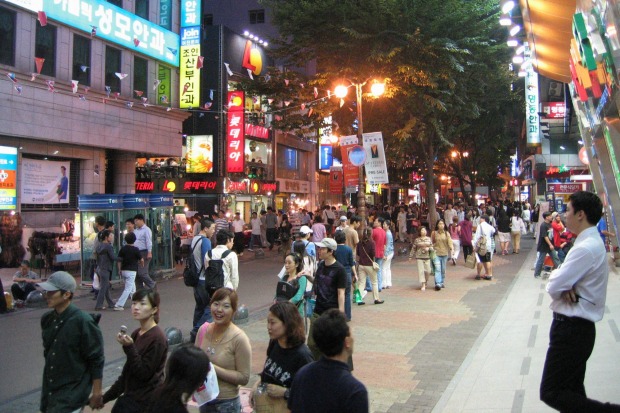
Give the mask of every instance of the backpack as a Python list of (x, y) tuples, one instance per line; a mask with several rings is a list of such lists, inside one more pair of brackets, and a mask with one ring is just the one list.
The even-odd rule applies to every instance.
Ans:
[(223, 267), (224, 263), (223, 261), (232, 251), (227, 249), (222, 255), (220, 259), (212, 259), (212, 251), (208, 251), (209, 264), (205, 271), (205, 287), (210, 296), (218, 289), (224, 287), (224, 281), (225, 277)]
[[(202, 272), (204, 264), (200, 266), (200, 270), (197, 270), (197, 267), (195, 263), (194, 251), (199, 242), (197, 242), (192, 249), (190, 255), (186, 258), (184, 271), (183, 272), (183, 279), (186, 286), (191, 287), (195, 287), (199, 284), (200, 273)], [(199, 243), (202, 244), (202, 238)]]
[(480, 256), (483, 256), (487, 254), (487, 242), (486, 237), (483, 232), (475, 245), (476, 251)]

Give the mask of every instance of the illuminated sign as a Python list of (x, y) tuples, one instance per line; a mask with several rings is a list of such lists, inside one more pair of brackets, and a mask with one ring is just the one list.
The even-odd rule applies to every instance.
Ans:
[(231, 181), (229, 180), (227, 184), (227, 191), (228, 193), (233, 192), (241, 192), (246, 193), (248, 190), (248, 185), (246, 181), (237, 182)]
[(547, 184), (547, 191), (557, 193), (573, 193), (579, 191), (585, 190), (583, 183), (554, 183), (552, 184)]
[(250, 136), (261, 139), (268, 139), (269, 137), (269, 129), (265, 127), (257, 125), (247, 124), (247, 122), (245, 126), (246, 130), (245, 133)]
[(153, 191), (154, 189), (154, 182), (136, 182), (135, 185), (135, 190), (138, 191)]
[[(526, 108), (526, 125), (527, 131), (526, 133), (528, 145), (540, 145), (539, 114), (538, 116), (539, 105), (538, 74), (534, 71), (533, 67), (530, 63), (526, 71), (525, 80)], [(531, 51), (526, 42), (525, 46), (524, 57), (527, 62), (531, 62)]]
[(198, 59), (201, 55), (200, 37), (201, 33), (200, 24), (200, 0), (185, 0), (181, 1), (180, 26), (181, 24), (180, 46), (180, 80), (179, 84), (180, 92), (180, 108), (195, 108), (200, 106), (200, 69), (197, 67)]
[(191, 135), (186, 138), (187, 145), (186, 164), (186, 172), (191, 173), (213, 173), (213, 135), (205, 135), (195, 136)]
[(566, 107), (564, 102), (541, 102), (542, 110), (545, 114), (545, 118), (550, 119), (560, 119), (565, 118), (566, 111)]
[(104, 0), (79, 0), (65, 1), (59, 0), (33, 1), (21, 1), (11, 0), (9, 2), (28, 9), (34, 12), (45, 11), (48, 19), (52, 19), (90, 34), (96, 29), (96, 36), (103, 39), (174, 66), (178, 66), (179, 35), (163, 28), (158, 25), (124, 10)]
[(170, 106), (171, 88), (171, 69), (163, 65), (158, 65), (158, 76), (157, 78), (160, 82), (157, 87), (157, 104), (161, 105)]
[(251, 180), (249, 188), (251, 194), (266, 194), (270, 192), (274, 193), (277, 189), (277, 183), (273, 182), (264, 182)]
[(161, 180), (140, 182), (136, 182), (135, 185), (136, 191), (147, 192), (155, 191), (157, 187), (158, 192), (180, 193), (199, 192), (215, 192), (219, 191), (220, 187), (217, 180), (194, 180), (172, 179), (163, 179)]
[(181, 27), (185, 27), (200, 26), (200, 13), (201, 15), (200, 4), (201, 4), (200, 0), (181, 0), (181, 6), (180, 21)]
[(227, 135), (227, 156), (226, 169), (228, 173), (239, 173), (244, 172), (244, 159), (243, 152), (245, 147), (244, 128), (244, 91), (233, 91), (228, 93), (228, 112)]
[(247, 40), (245, 46), (243, 57), (242, 67), (249, 70), (255, 75), (260, 75), (263, 65), (261, 51), (249, 40)]
[(17, 189), (16, 182), (18, 159), (17, 149), (13, 147), (0, 146), (0, 210), (16, 210), (17, 206)]
[(328, 170), (334, 164), (333, 157), (333, 149), (331, 145), (320, 145), (319, 156), (319, 169), (324, 170)]
[(183, 191), (198, 190), (217, 190), (217, 181), (213, 180), (202, 180), (200, 181), (187, 181), (183, 183)]
[(162, 191), (167, 192), (174, 192), (176, 189), (176, 184), (175, 182), (166, 180), (163, 185), (162, 187)]

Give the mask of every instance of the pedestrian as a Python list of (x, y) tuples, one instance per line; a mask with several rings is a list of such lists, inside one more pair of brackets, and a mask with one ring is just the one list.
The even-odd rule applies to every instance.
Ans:
[(407, 228), (408, 240), (411, 246), (413, 243), (418, 233), (418, 230), (421, 225), (420, 221), (419, 221), (417, 212), (411, 207), (407, 212), (406, 218), (407, 220)]
[(521, 218), (521, 214), (519, 210), (515, 209), (512, 217), (510, 226), (511, 228), (511, 235), (513, 247), (513, 254), (519, 254), (520, 250), (520, 244), (521, 236), (527, 232), (525, 223), (523, 219)]
[(265, 216), (266, 236), (267, 242), (269, 246), (270, 252), (275, 244), (278, 232), (278, 220), (277, 216), (274, 212), (272, 207), (268, 207), (267, 212)]
[(284, 263), (283, 271), (278, 276), (280, 281), (286, 283), (291, 287), (282, 292), (279, 282), (276, 291), (275, 300), (279, 302), (282, 301), (288, 301), (295, 305), (301, 316), (305, 315), (304, 308), (306, 287), (308, 282), (306, 275), (303, 268), (304, 264), (302, 257), (298, 254), (293, 252), (286, 256)]
[(313, 233), (312, 229), (305, 225), (300, 228), (298, 236), (299, 240), (303, 242), (305, 246), (307, 254), (312, 257), (316, 260), (317, 256), (316, 249), (314, 242), (310, 242), (310, 238)]
[(561, 234), (565, 231), (565, 227), (562, 221), (560, 214), (556, 212), (552, 212), (552, 217), (551, 226), (553, 231), (553, 235), (552, 239), (554, 247), (556, 254), (561, 248)]
[(400, 242), (406, 242), (407, 234), (407, 215), (405, 206), (401, 206), (398, 213), (396, 223), (397, 221), (398, 233), (398, 238)]
[(453, 250), (452, 240), (446, 230), (446, 226), (444, 221), (440, 219), (436, 222), (435, 229), (431, 234), (431, 239), (433, 243), (433, 248), (435, 252), (435, 257), (433, 261), (434, 265), (435, 285), (435, 290), (438, 291), (445, 287), (446, 268), (448, 259), (448, 257), (452, 256)]
[(391, 229), (393, 223), (389, 220), (385, 220), (383, 223), (383, 229), (386, 235), (386, 241), (384, 253), (384, 259), (382, 267), (382, 288), (386, 288), (388, 289), (392, 287), (392, 275), (391, 268), (392, 260), (394, 256), (394, 238)]
[(530, 225), (531, 227), (531, 212), (529, 204), (526, 204), (523, 209), (521, 213), (521, 217), (525, 225), (526, 229), (525, 234), (529, 234), (531, 230)]
[(210, 370), (210, 361), (208, 356), (200, 349), (188, 343), (180, 346), (169, 356), (165, 370), (165, 381), (155, 390), (148, 413), (188, 413), (186, 406), (193, 394), (205, 381), (205, 379)]
[(343, 230), (346, 236), (345, 244), (350, 247), (354, 251), (356, 251), (357, 244), (359, 243), (359, 237), (358, 230), (361, 225), (361, 218), (356, 215), (352, 215), (349, 219), (350, 224)]
[(287, 214), (282, 214), (280, 223), (278, 225), (278, 232), (281, 245), (281, 249), (284, 258), (291, 250), (291, 235), (292, 225), (289, 220)]
[[(100, 281), (100, 286), (96, 301), (95, 310), (97, 311), (104, 310), (109, 307), (113, 308), (115, 304), (111, 298), (110, 289), (111, 278), (116, 258), (112, 245), (114, 237), (113, 233), (106, 229), (99, 232), (99, 243), (97, 251), (97, 271)], [(103, 305), (105, 299), (107, 307)]]
[(119, 251), (117, 259), (118, 261), (118, 270), (124, 281), (124, 289), (121, 295), (117, 300), (114, 306), (115, 311), (123, 311), (127, 299), (132, 296), (132, 294), (136, 292), (135, 283), (136, 276), (139, 265), (144, 265), (144, 260), (141, 255), (139, 250), (134, 245), (136, 238), (135, 234), (132, 232), (128, 232), (124, 238), (125, 244)]
[(261, 230), (262, 225), (261, 221), (258, 217), (256, 212), (252, 212), (250, 223), (251, 227), (251, 237), (249, 246), (248, 251), (254, 251), (255, 245), (258, 249), (262, 249)]
[(245, 240), (244, 229), (245, 231), (245, 221), (241, 217), (240, 212), (236, 212), (235, 217), (231, 224), (234, 235), (233, 249), (239, 257), (243, 256)]
[(13, 276), (13, 283), (11, 287), (11, 292), (14, 300), (18, 300), (25, 301), (29, 294), (31, 292), (36, 290), (36, 284), (41, 282), (38, 275), (30, 269), (30, 261), (26, 260), (21, 261), (20, 268)]
[(606, 305), (606, 295), (609, 272), (605, 247), (598, 234), (596, 226), (601, 217), (603, 206), (598, 196), (589, 192), (579, 191), (570, 195), (566, 213), (566, 223), (569, 230), (577, 236), (573, 246), (567, 255), (563, 265), (551, 274), (546, 289), (552, 300), (550, 307), (554, 313), (549, 335), (550, 340), (543, 371), (540, 388), (540, 399), (551, 407), (560, 411), (589, 412), (620, 412), (620, 405), (599, 402), (587, 397), (584, 384), (587, 362), (592, 352), (595, 342), (596, 330), (595, 323), (603, 318)]
[[(380, 300), (378, 286), (378, 279), (377, 275), (378, 269), (375, 268), (376, 263), (375, 258), (376, 253), (375, 244), (372, 238), (372, 231), (370, 228), (366, 228), (363, 233), (362, 239), (360, 243), (358, 243), (356, 254), (358, 258), (359, 270), (359, 277), (357, 286), (360, 291), (364, 290), (366, 283), (366, 279), (370, 278), (371, 287), (375, 304), (383, 304), (384, 300)], [(366, 303), (363, 300), (364, 296), (362, 296), (362, 301), (358, 301), (358, 305), (363, 305)]]
[(267, 213), (265, 210), (261, 210), (259, 220), (260, 218), (261, 224), (261, 247), (268, 247), (269, 245), (267, 241), (266, 232), (266, 217)]
[[(383, 265), (385, 257), (385, 252), (387, 237), (385, 230), (383, 228), (383, 224), (384, 220), (382, 217), (378, 217), (378, 218), (374, 220), (372, 227), (372, 238), (375, 244), (375, 262), (380, 266), (377, 272), (378, 290), (380, 292), (382, 291), (383, 277)], [(368, 291), (370, 290), (368, 283), (366, 286)]]
[(467, 261), (467, 257), (473, 253), (473, 247), (472, 242), (473, 236), (472, 213), (473, 212), (469, 211), (465, 214), (464, 220), (459, 224), (461, 229), (460, 232), (460, 243), (463, 249), (464, 260)]
[(364, 385), (353, 376), (347, 362), (352, 359), (354, 348), (354, 341), (352, 333), (343, 313), (335, 309), (328, 309), (313, 322), (312, 339), (316, 344), (319, 352), (325, 355), (321, 359), (306, 365), (297, 372), (293, 381), (288, 402), (288, 409), (295, 413), (369, 413), (368, 393)]
[(290, 389), (297, 372), (304, 366), (314, 361), (312, 354), (305, 343), (306, 339), (304, 326), (302, 317), (300, 316), (294, 303), (288, 302), (280, 302), (272, 305), (267, 316), (267, 328), (269, 336), (269, 340), (264, 367), (259, 380), (256, 385), (265, 387), (267, 395), (271, 400), (270, 404), (276, 404), (285, 407), (290, 395)]
[[(477, 264), (477, 274), (475, 278), (477, 280), (492, 280), (493, 274), (492, 259), (494, 247), (494, 241), (493, 241), (495, 230), (487, 221), (489, 219), (488, 215), (482, 215), (480, 218), (480, 222), (473, 238), (474, 251), (476, 252)], [(485, 251), (482, 251), (478, 241), (482, 238), (480, 237), (484, 237), (484, 245)], [(481, 273), (483, 268), (485, 269), (485, 275), (481, 277)]]
[(430, 253), (432, 248), (432, 242), (431, 238), (427, 236), (427, 231), (425, 227), (420, 227), (420, 236), (416, 238), (409, 254), (409, 262), (415, 256), (417, 262), (418, 274), (418, 278), (421, 285), (421, 291), (425, 291), (430, 274), (432, 269), (430, 257)]
[(64, 270), (51, 274), (47, 281), (37, 285), (44, 290), (48, 308), (53, 309), (42, 316), (41, 323), (45, 363), (42, 381), (40, 411), (44, 413), (63, 412), (77, 412), (88, 404), (91, 408), (102, 405), (102, 379), (104, 363), (103, 337), (99, 328), (91, 315), (77, 308), (72, 302), (76, 287), (75, 278)]
[(344, 266), (347, 278), (345, 290), (345, 311), (344, 311), (348, 321), (352, 320), (351, 303), (351, 294), (352, 286), (357, 280), (353, 250), (345, 244), (346, 238), (344, 231), (336, 231), (334, 239), (337, 244), (335, 255), (337, 261)]
[(238, 297), (236, 292), (229, 288), (219, 288), (211, 298), (211, 310), (214, 319), (213, 323), (206, 323), (202, 325), (198, 332), (195, 345), (200, 348), (209, 356), (216, 373), (219, 389), (217, 398), (199, 407), (200, 413), (216, 413), (220, 412), (241, 413), (241, 404), (239, 396), (239, 387), (248, 383), (250, 376), (252, 351), (249, 339), (243, 330), (236, 326), (232, 321), (238, 307)]
[(145, 218), (143, 214), (137, 214), (134, 216), (134, 220), (136, 227), (134, 231), (136, 237), (136, 241), (133, 245), (140, 250), (141, 254), (144, 259), (144, 265), (138, 267), (136, 278), (136, 284), (138, 290), (145, 287), (149, 289), (155, 289), (156, 285), (155, 281), (149, 276), (149, 268), (152, 257), (152, 231), (145, 223)]
[[(209, 265), (209, 261), (222, 259), (223, 263), (222, 267), (224, 275), (223, 286), (237, 291), (239, 283), (238, 258), (235, 252), (231, 251), (234, 239), (234, 235), (229, 230), (220, 230), (216, 235), (216, 239), (218, 245), (204, 256), (204, 268), (206, 269)], [(223, 255), (227, 252), (226, 256)]]
[(452, 221), (449, 226), (449, 231), (453, 246), (452, 254), (451, 258), (453, 265), (456, 265), (456, 261), (460, 252), (460, 247), (461, 227), (458, 220), (459, 220), (458, 215), (452, 216)]
[(160, 297), (158, 292), (142, 289), (132, 295), (132, 316), (141, 325), (129, 335), (124, 331), (120, 331), (115, 338), (121, 346), (127, 358), (120, 375), (116, 381), (103, 396), (103, 400), (100, 408), (112, 400), (116, 400), (112, 409), (111, 413), (141, 413), (152, 399), (155, 389), (162, 383), (168, 348), (167, 338), (159, 326)]
[(326, 226), (323, 224), (321, 215), (316, 215), (314, 221), (314, 222), (311, 228), (312, 232), (311, 241), (317, 243), (323, 240), (327, 235), (327, 231)]
[(193, 292), (195, 303), (192, 322), (192, 329), (190, 332), (190, 341), (194, 342), (199, 327), (207, 321), (212, 322), (212, 317), (209, 302), (210, 298), (205, 286), (205, 256), (213, 248), (210, 240), (215, 231), (215, 223), (207, 218), (200, 221), (200, 230), (197, 236), (193, 237), (190, 246), (190, 250), (193, 255), (193, 261), (199, 274), (198, 284), (193, 288)]
[(539, 237), (537, 247), (538, 256), (535, 264), (534, 275), (535, 278), (540, 278), (544, 262), (547, 255), (550, 255), (556, 267), (560, 265), (559, 260), (554, 252), (555, 248), (551, 239), (550, 240), (549, 232), (551, 228), (552, 212), (547, 211), (542, 214), (543, 221), (541, 224), (539, 230)]
[(500, 207), (498, 212), (497, 227), (498, 237), (500, 244), (501, 251), (502, 255), (507, 255), (510, 243), (511, 235), (510, 218), (504, 208)]

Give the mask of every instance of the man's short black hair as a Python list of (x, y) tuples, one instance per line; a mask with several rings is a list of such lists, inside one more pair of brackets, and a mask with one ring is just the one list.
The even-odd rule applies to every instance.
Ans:
[(313, 323), (313, 329), (312, 333), (315, 342), (320, 351), (327, 357), (333, 357), (343, 352), (346, 337), (350, 336), (350, 330), (344, 314), (337, 309), (333, 308), (326, 311)]
[(136, 240), (136, 235), (132, 232), (128, 232), (124, 237), (125, 242), (128, 244), (133, 244)]
[(230, 240), (234, 239), (234, 234), (228, 230), (222, 229), (217, 232), (216, 236), (216, 240), (218, 245), (224, 245)]
[(134, 216), (134, 220), (139, 220), (137, 219), (144, 221), (145, 221), (145, 218), (143, 214), (139, 213)]
[(125, 220), (125, 223), (132, 223), (130, 224), (135, 225), (135, 222), (133, 218), (129, 218)]
[(340, 231), (336, 231), (334, 235), (334, 240), (335, 240), (337, 244), (344, 244), (346, 241), (346, 235), (343, 230), (338, 230)]
[(595, 193), (584, 191), (577, 191), (569, 196), (569, 201), (572, 205), (573, 213), (576, 213), (580, 211), (584, 211), (588, 222), (592, 225), (597, 225), (603, 214), (603, 204), (599, 197)]
[(98, 227), (99, 226), (103, 227), (106, 221), (106, 218), (103, 216), (96, 216), (95, 219), (95, 223)]
[(361, 222), (361, 217), (357, 215), (354, 215), (349, 218), (351, 224), (353, 224), (357, 222)]
[(108, 229), (114, 226), (115, 224), (114, 222), (110, 221), (106, 221), (104, 225), (104, 229)]
[(551, 213), (553, 212), (547, 211), (543, 213), (542, 218), (545, 219), (553, 214)]
[(214, 221), (208, 219), (204, 219), (200, 221), (201, 229), (202, 230), (210, 228), (213, 224), (214, 226)]

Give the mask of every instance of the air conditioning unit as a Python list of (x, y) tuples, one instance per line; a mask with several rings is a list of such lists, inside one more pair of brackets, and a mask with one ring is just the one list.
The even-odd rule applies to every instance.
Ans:
[(562, 97), (563, 85), (563, 83), (551, 81), (549, 85), (549, 87), (548, 94), (549, 98), (558, 98)]

